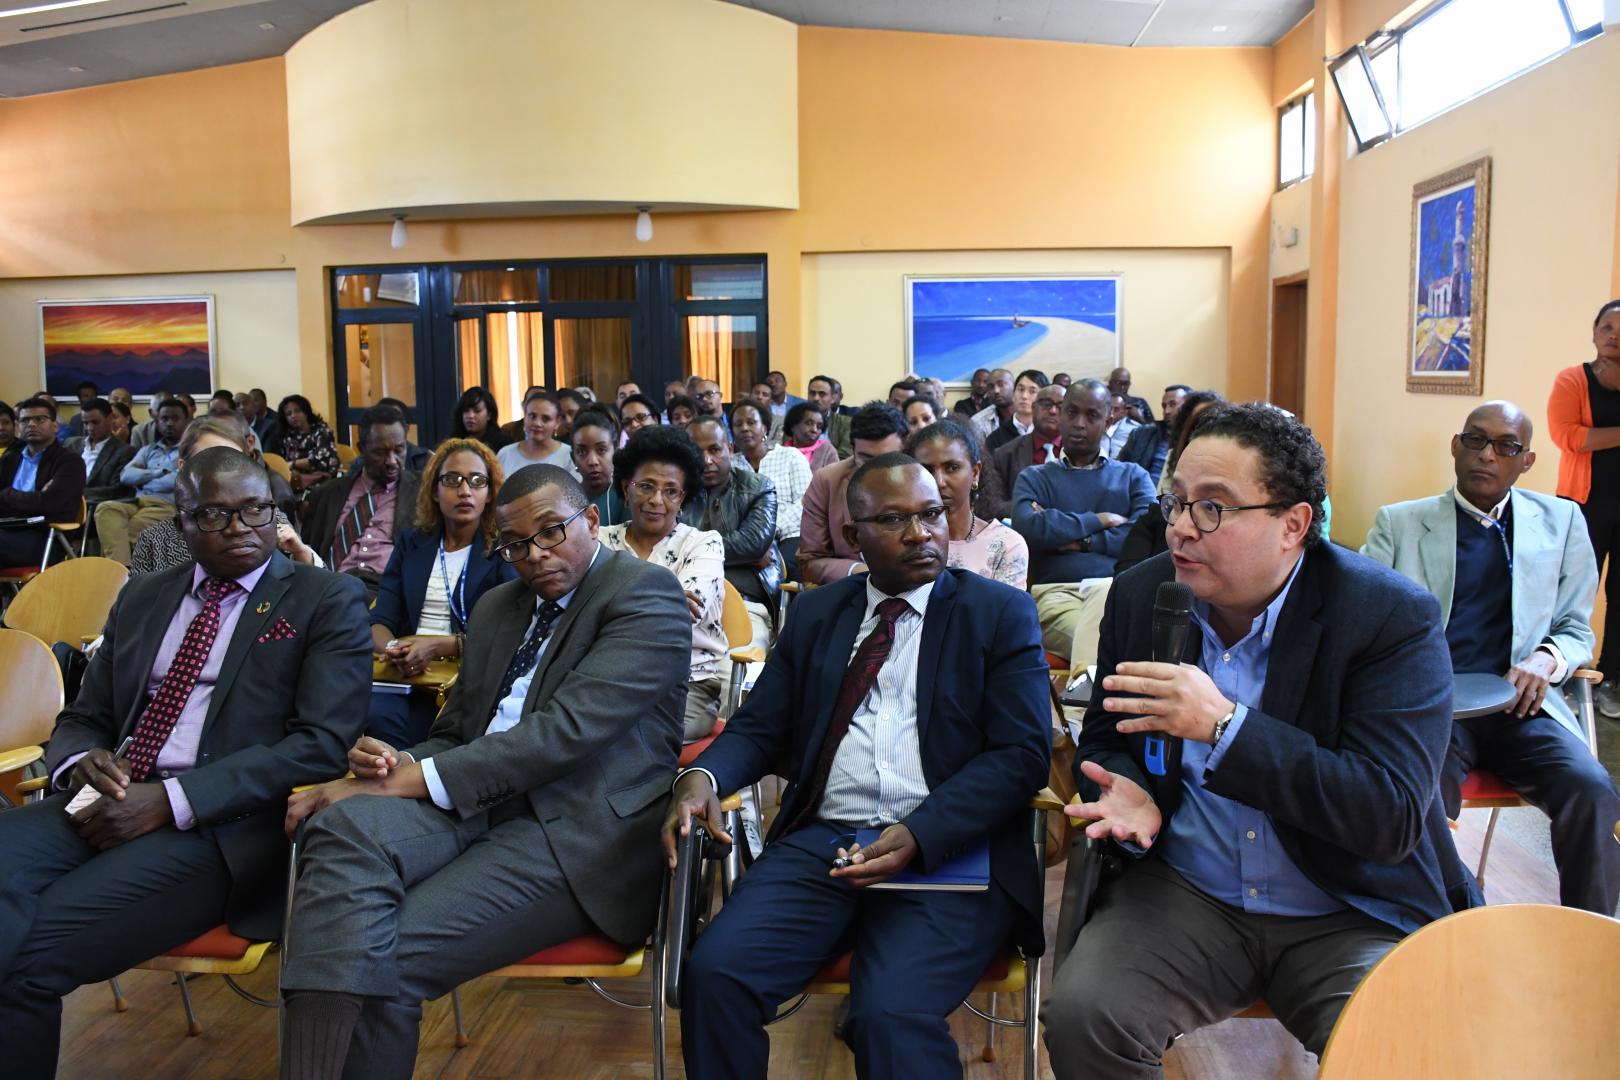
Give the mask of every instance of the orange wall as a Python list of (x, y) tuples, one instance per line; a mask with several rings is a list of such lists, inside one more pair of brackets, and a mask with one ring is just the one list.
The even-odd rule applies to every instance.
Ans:
[[(1302, 86), (1318, 77), (1321, 64), (1316, 48), (1315, 11), (1309, 13), (1272, 47), (1273, 64), (1272, 97), (1274, 104), (1280, 105), (1292, 97)], [(1318, 94), (1318, 108), (1321, 108), (1321, 95)]]

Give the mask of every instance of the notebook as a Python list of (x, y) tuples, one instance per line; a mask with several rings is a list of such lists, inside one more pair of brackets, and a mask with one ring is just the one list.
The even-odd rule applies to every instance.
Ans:
[[(882, 883), (869, 887), (875, 889), (969, 892), (988, 891), (990, 876), (990, 864), (988, 839), (965, 849), (931, 873), (909, 869)], [(880, 829), (861, 829), (856, 831), (856, 842), (863, 848), (875, 842), (881, 833)]]

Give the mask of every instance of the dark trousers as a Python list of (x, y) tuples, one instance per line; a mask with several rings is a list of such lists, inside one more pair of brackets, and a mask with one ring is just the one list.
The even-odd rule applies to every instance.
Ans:
[(342, 1075), (360, 1080), (410, 1078), (417, 1055), (422, 1001), (444, 995), (461, 983), (595, 929), (570, 890), (540, 824), (523, 798), (508, 800), (493, 811), (464, 819), (423, 800), (356, 795), (318, 812), (304, 827), (292, 914), (283, 956), (282, 990), (330, 991), (365, 997)]
[(370, 697), (365, 733), (399, 749), (411, 747), (425, 740), (437, 711), (436, 699), (432, 694), (416, 690), (408, 694), (392, 694), (374, 690)]
[(1504, 713), (1455, 723), (1441, 782), (1447, 816), (1456, 819), (1461, 805), (1460, 785), (1471, 768), (1482, 768), (1494, 773), (1527, 800), (1550, 816), (1552, 851), (1559, 871), (1561, 903), (1612, 917), (1620, 900), (1620, 848), (1613, 831), (1620, 814), (1620, 795), (1607, 771), (1581, 738), (1544, 712), (1521, 720)]
[(1104, 886), (1063, 967), (1056, 974), (1043, 1014), (1045, 1040), (1057, 1080), (1160, 1077), (1160, 1059), (1176, 1036), (1224, 1020), (1262, 999), (1306, 1049), (1319, 1055), (1344, 1004), (1370, 967), (1402, 938), (1402, 932), (1355, 910), (1314, 917), (1253, 915), (1204, 895), (1158, 858), (1149, 856)]
[[(54, 1077), (57, 1063), (62, 996), (84, 984), (106, 980), (222, 923), (231, 879), (218, 846), (205, 829), (182, 832), (168, 826), (100, 854), (79, 838), (63, 810), (71, 795), (61, 794), (0, 813), (0, 1063), (0, 1072), (17, 1080)], [(126, 1067), (138, 1072), (139, 1061), (131, 1058)]]
[(814, 822), (771, 844), (748, 872), (691, 953), (683, 982), (681, 1022), (686, 1069), (696, 1079), (766, 1077), (770, 1043), (764, 1027), (781, 1004), (802, 991), (822, 966), (853, 946), (850, 1011), (845, 1031), (860, 1077), (960, 1077), (960, 1058), (946, 1019), (971, 991), (1009, 937), (1012, 920), (1012, 902), (995, 886), (981, 893), (858, 890), (828, 876), (840, 833), (830, 824)]
[[(49, 531), (46, 526), (0, 528), (0, 568), (40, 566)], [(60, 558), (59, 546), (53, 553), (56, 558)]]
[[(1587, 526), (1599, 573), (1603, 573), (1608, 554), (1620, 552), (1620, 505), (1613, 505), (1612, 501), (1596, 497), (1595, 491), (1581, 507)], [(1597, 667), (1608, 681), (1620, 678), (1620, 574), (1610, 574), (1605, 585), (1606, 607), (1603, 630), (1602, 655), (1598, 658)]]

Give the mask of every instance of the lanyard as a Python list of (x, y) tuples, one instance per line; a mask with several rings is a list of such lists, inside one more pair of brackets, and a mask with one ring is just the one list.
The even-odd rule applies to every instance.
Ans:
[(464, 597), (466, 570), (465, 564), (454, 589), (450, 585), (445, 551), (442, 539), (438, 554), (438, 563), (442, 583), (446, 593), (447, 602), (454, 620), (465, 631), (467, 624), (467, 612)]
[(1513, 570), (1513, 558), (1511, 547), (1505, 534), (1505, 530), (1501, 523), (1495, 519), (1487, 517), (1480, 519), (1482, 523), (1497, 534), (1503, 546), (1508, 568), (1510, 577)]

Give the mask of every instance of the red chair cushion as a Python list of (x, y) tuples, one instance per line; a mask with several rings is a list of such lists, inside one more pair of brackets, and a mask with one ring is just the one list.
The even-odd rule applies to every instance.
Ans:
[(1045, 655), (1049, 668), (1053, 671), (1069, 672), (1070, 668), (1070, 659), (1066, 657), (1062, 657), (1054, 653), (1047, 651)]
[(1461, 787), (1461, 796), (1463, 800), (1512, 798), (1517, 797), (1517, 792), (1490, 772), (1482, 770), (1474, 770), (1466, 776)]
[[(813, 978), (812, 982), (849, 982), (853, 951), (845, 953), (821, 969)], [(996, 958), (986, 970), (979, 981), (998, 981), (1006, 978), (1010, 967), (1008, 956), (1004, 953)]]
[(579, 937), (539, 951), (516, 963), (526, 965), (561, 966), (614, 965), (623, 963), (632, 950), (605, 937), (593, 934)]
[(683, 745), (678, 758), (679, 767), (684, 768), (689, 767), (696, 759), (722, 732), (725, 726), (725, 719), (719, 719), (716, 723), (710, 734), (693, 742)]
[(233, 933), (223, 924), (192, 940), (168, 951), (163, 955), (175, 957), (189, 957), (213, 959), (237, 959), (244, 955), (253, 942)]
[(41, 568), (36, 566), (28, 567), (15, 567), (0, 569), (0, 580), (10, 579), (14, 580), (27, 578), (41, 573)]

